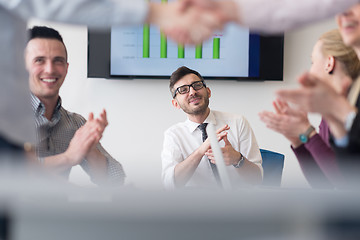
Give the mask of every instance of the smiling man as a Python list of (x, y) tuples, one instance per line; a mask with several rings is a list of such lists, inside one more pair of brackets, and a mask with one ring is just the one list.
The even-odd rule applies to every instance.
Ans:
[(61, 106), (61, 99), (59, 95), (59, 91), (65, 79), (69, 65), (67, 61), (67, 52), (61, 36), (57, 31), (51, 28), (36, 26), (29, 30), (30, 38), (27, 45), (25, 53), (26, 67), (29, 73), (29, 83), (32, 96), (32, 104), (35, 116), (37, 132), (37, 140), (36, 151), (41, 164), (52, 172), (64, 177), (68, 178), (70, 171), (73, 166), (80, 165), (89, 175), (94, 183), (99, 184), (107, 184), (116, 185), (123, 184), (125, 176), (122, 166), (106, 152), (99, 142), (108, 123), (105, 110), (101, 113), (99, 118), (95, 118), (91, 112), (87, 121), (79, 114), (69, 112)]
[(216, 162), (205, 130), (208, 123), (214, 124), (217, 131), (217, 135), (222, 145), (222, 151), (225, 163), (231, 181), (234, 186), (244, 184), (260, 184), (262, 180), (262, 161), (258, 145), (253, 132), (249, 124), (245, 118), (237, 115), (210, 110), (208, 106), (211, 95), (211, 91), (206, 85), (203, 78), (198, 72), (183, 66), (177, 69), (170, 77), (170, 90), (173, 98), (172, 103), (175, 108), (183, 110), (187, 116), (187, 120), (170, 127), (165, 133), (162, 154), (162, 178), (164, 186), (168, 189), (180, 188), (185, 186), (190, 187), (214, 187), (221, 183), (217, 171)]

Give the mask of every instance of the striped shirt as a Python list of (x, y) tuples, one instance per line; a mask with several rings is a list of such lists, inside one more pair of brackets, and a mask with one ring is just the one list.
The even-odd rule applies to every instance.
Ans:
[[(37, 138), (36, 150), (39, 161), (43, 164), (43, 159), (46, 157), (64, 153), (67, 149), (75, 133), (80, 127), (86, 123), (85, 118), (78, 114), (67, 111), (61, 105), (61, 100), (60, 96), (54, 111), (51, 121), (50, 121), (44, 116), (45, 112), (45, 106), (37, 97), (31, 94), (31, 101), (34, 112), (35, 118)], [(113, 158), (105, 150), (99, 142), (96, 147), (107, 159), (107, 173), (108, 177), (106, 183), (113, 185), (116, 184), (124, 184), (125, 174), (121, 164)], [(88, 162), (85, 158), (80, 164), (83, 169), (91, 178), (94, 182), (94, 178), (92, 177)], [(70, 168), (64, 171), (61, 175), (69, 179), (71, 168)]]

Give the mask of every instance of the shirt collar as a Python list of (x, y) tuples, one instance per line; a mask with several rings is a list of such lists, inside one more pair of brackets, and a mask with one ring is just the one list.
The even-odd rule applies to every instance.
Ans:
[[(185, 122), (185, 123), (187, 127), (191, 133), (195, 131), (198, 128), (199, 124), (199, 123), (194, 122), (190, 120), (189, 121), (189, 117)], [(216, 125), (216, 120), (214, 115), (212, 111), (210, 109), (210, 112), (208, 116), (204, 121), (204, 123), (210, 123)]]
[(34, 112), (38, 111), (37, 110), (42, 104), (38, 98), (33, 94), (31, 92), (31, 104)]
[[(36, 116), (43, 115), (45, 112), (45, 106), (40, 100), (40, 99), (33, 94), (31, 92), (31, 102), (33, 110)], [(54, 115), (58, 114), (57, 113), (60, 109), (62, 105), (62, 101), (60, 96), (59, 96), (57, 104), (54, 111)]]

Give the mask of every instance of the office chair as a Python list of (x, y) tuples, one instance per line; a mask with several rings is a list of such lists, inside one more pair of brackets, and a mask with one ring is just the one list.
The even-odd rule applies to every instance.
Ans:
[(285, 156), (283, 154), (263, 149), (260, 149), (261, 154), (262, 158), (263, 176), (263, 185), (268, 186), (280, 186), (281, 184), (282, 173), (284, 164), (284, 160)]

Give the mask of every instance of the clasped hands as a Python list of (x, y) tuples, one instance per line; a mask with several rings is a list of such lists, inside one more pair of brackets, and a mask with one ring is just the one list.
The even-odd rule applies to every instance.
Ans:
[[(241, 153), (237, 152), (233, 147), (229, 141), (227, 137), (228, 132), (227, 132), (230, 128), (227, 124), (217, 130), (216, 132), (218, 141), (224, 141), (225, 145), (221, 149), (223, 155), (224, 161), (226, 166), (233, 165), (237, 164), (241, 157)], [(200, 147), (202, 152), (207, 156), (211, 163), (216, 164), (216, 162), (214, 154), (211, 148), (210, 141), (209, 137)]]
[(166, 4), (150, 3), (150, 9), (148, 19), (148, 23), (153, 23), (159, 26), (162, 32), (180, 44), (198, 44), (207, 39), (212, 35), (214, 31), (221, 30), (226, 23), (232, 21), (237, 21), (238, 16), (237, 15), (235, 3), (231, 0), (227, 1), (199, 0), (179, 0)]

